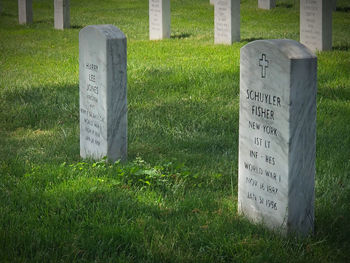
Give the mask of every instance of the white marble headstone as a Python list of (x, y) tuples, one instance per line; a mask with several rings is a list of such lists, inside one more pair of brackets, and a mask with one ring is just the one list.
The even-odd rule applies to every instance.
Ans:
[(19, 24), (28, 24), (33, 22), (33, 17), (32, 4), (32, 0), (18, 0), (18, 10), (19, 20)]
[(258, 8), (262, 9), (266, 9), (268, 10), (276, 7), (276, 0), (258, 0)]
[(226, 44), (230, 45), (234, 42), (240, 41), (240, 0), (216, 0), (214, 7), (214, 44)]
[(252, 221), (261, 223), (270, 228), (285, 234), (295, 232), (302, 235), (313, 231), (314, 223), (314, 191), (316, 140), (316, 102), (317, 76), (317, 57), (303, 45), (293, 40), (259, 40), (250, 43), (241, 48), (240, 67), (240, 110), (239, 133), (239, 153), (238, 206), (239, 212)]
[(160, 40), (166, 38), (170, 38), (170, 32), (171, 34), (170, 25), (170, 0), (149, 0), (149, 34), (150, 40)]
[(70, 26), (70, 7), (69, 0), (54, 0), (54, 27), (57, 29), (62, 29), (69, 28)]
[(100, 159), (106, 155), (110, 161), (125, 160), (127, 156), (127, 41), (124, 33), (112, 25), (91, 25), (82, 29), (79, 34), (79, 52), (80, 104), (80, 153), (83, 158)]
[(327, 50), (331, 50), (332, 48), (332, 0), (300, 0), (300, 42), (306, 46), (313, 51), (319, 50), (320, 51)]

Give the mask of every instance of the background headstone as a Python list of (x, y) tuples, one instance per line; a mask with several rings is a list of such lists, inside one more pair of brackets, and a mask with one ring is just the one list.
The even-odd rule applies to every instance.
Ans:
[(336, 5), (337, 1), (335, 0), (333, 0), (333, 4), (332, 9), (334, 11), (336, 11)]
[(70, 26), (70, 7), (69, 0), (54, 0), (54, 27), (57, 29), (62, 29), (69, 28)]
[(158, 40), (166, 38), (170, 38), (170, 0), (149, 0), (149, 34), (150, 40)]
[(258, 0), (258, 8), (262, 9), (266, 9), (268, 10), (276, 7), (276, 0)]
[(314, 223), (314, 192), (316, 145), (316, 101), (317, 79), (317, 58), (312, 52), (300, 43), (293, 40), (260, 40), (249, 43), (241, 49), (240, 66), (240, 110), (239, 133), (239, 159), (238, 206), (239, 212), (252, 221), (262, 223), (268, 227), (284, 234), (295, 232), (301, 234), (306, 234), (313, 231)]
[(313, 51), (320, 50), (318, 51), (328, 50), (332, 50), (332, 6), (333, 0), (300, 0), (300, 42), (309, 48)]
[(92, 25), (82, 29), (79, 34), (79, 52), (80, 104), (80, 154), (84, 158), (100, 159), (106, 155), (110, 161), (115, 161), (119, 159), (125, 160), (127, 156), (127, 45), (127, 41), (125, 36), (122, 31), (112, 25)]
[(231, 44), (234, 42), (240, 41), (240, 0), (216, 0), (214, 7), (214, 44)]
[(210, 0), (210, 4), (213, 5), (215, 4), (215, 0)]
[(32, 2), (32, 0), (18, 0), (18, 10), (19, 20), (19, 24), (28, 24), (33, 22)]

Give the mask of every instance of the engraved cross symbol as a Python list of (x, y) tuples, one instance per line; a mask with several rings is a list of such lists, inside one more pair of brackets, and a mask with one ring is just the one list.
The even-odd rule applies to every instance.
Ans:
[(267, 61), (266, 59), (266, 55), (264, 54), (262, 54), (262, 58), (259, 61), (259, 65), (261, 68), (261, 77), (264, 78), (266, 77), (266, 68), (268, 67), (269, 63), (268, 59)]

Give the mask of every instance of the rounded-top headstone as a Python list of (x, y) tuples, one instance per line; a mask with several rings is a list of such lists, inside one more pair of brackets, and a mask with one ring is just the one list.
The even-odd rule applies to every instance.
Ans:
[(32, 4), (32, 0), (18, 0), (18, 12), (19, 24), (29, 24), (33, 22), (33, 15)]
[(150, 40), (159, 40), (167, 38), (170, 38), (171, 31), (170, 26), (171, 21), (170, 4), (170, 0), (149, 0), (149, 36)]
[(313, 230), (314, 220), (314, 188), (315, 166), (316, 136), (316, 97), (317, 75), (317, 58), (310, 50), (300, 43), (293, 40), (259, 40), (250, 43), (241, 48), (240, 69), (240, 115), (239, 138), (239, 187), (238, 200), (239, 212), (254, 222), (260, 222), (272, 229), (277, 229), (284, 233), (295, 232), (306, 234)]
[(69, 0), (54, 0), (54, 27), (57, 29), (62, 29), (69, 28), (70, 26), (70, 4)]
[(83, 158), (99, 159), (106, 156), (112, 161), (120, 160), (125, 160), (127, 156), (127, 45), (125, 34), (113, 25), (91, 25), (82, 29), (79, 34), (79, 61), (80, 83), (80, 153)]
[(300, 42), (306, 46), (313, 51), (332, 50), (332, 16), (333, 6), (334, 0), (319, 0), (315, 1), (305, 0), (300, 0)]
[(240, 0), (215, 0), (214, 7), (214, 44), (226, 44), (230, 45), (234, 42), (240, 41)]

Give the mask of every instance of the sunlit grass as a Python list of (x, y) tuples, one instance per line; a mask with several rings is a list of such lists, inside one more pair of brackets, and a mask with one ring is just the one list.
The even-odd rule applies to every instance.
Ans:
[[(53, 29), (53, 1), (34, 0), (34, 24), (27, 26), (17, 25), (17, 1), (1, 0), (3, 10), (0, 16), (0, 262), (80, 261), (85, 262), (307, 262), (346, 262), (350, 256), (350, 74), (350, 21), (348, 0), (338, 0), (338, 11), (333, 14), (333, 51), (318, 53), (316, 196), (316, 230), (314, 236), (301, 239), (294, 237), (282, 238), (257, 225), (252, 225), (237, 214), (237, 184), (239, 97), (239, 49), (253, 39), (269, 38), (284, 38), (299, 39), (299, 4), (292, 0), (277, 0), (277, 8), (271, 11), (259, 10), (255, 0), (241, 0), (241, 42), (229, 46), (213, 45), (213, 9), (208, 0), (171, 0), (172, 39), (161, 41), (148, 41), (148, 8), (146, 0), (77, 1), (71, 0), (71, 29), (62, 31)], [(81, 160), (79, 153), (79, 111), (78, 32), (85, 25), (108, 23), (118, 27), (128, 36), (128, 160), (127, 164), (111, 164)]]

